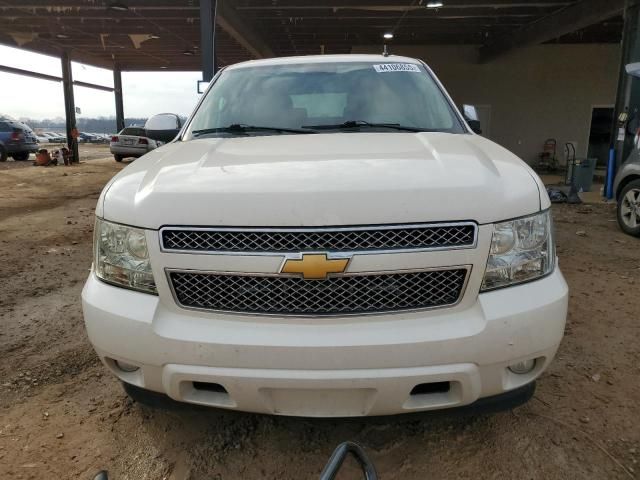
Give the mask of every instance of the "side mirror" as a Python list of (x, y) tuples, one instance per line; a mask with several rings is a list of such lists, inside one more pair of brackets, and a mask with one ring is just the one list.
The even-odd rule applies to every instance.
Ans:
[(627, 74), (637, 78), (640, 78), (640, 63), (630, 63), (625, 66), (625, 69)]
[(477, 110), (475, 106), (471, 105), (462, 105), (462, 111), (464, 119), (465, 119), (472, 131), (478, 134), (482, 134), (481, 124)]
[(197, 93), (199, 94), (203, 94), (206, 90), (208, 87), (210, 83), (209, 81), (204, 81), (201, 80), (197, 81)]
[(144, 125), (148, 137), (154, 140), (164, 142), (170, 142), (178, 135), (182, 127), (182, 123), (178, 115), (170, 113), (164, 113), (151, 116)]

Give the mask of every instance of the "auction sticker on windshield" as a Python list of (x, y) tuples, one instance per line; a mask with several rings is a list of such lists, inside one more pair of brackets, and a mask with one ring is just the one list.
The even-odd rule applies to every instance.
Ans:
[(374, 69), (379, 73), (396, 72), (421, 72), (418, 66), (414, 64), (404, 63), (392, 63), (390, 64), (379, 64), (373, 65)]

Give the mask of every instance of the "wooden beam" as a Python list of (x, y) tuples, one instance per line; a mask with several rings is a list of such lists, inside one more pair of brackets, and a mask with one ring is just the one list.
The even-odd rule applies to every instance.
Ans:
[(625, 0), (582, 0), (508, 34), (503, 35), (491, 43), (480, 48), (480, 63), (488, 62), (517, 48), (540, 44), (587, 27), (622, 13), (625, 6)]
[(263, 58), (274, 57), (275, 53), (260, 36), (256, 33), (254, 28), (250, 27), (238, 14), (233, 8), (228, 5), (228, 1), (221, 0), (217, 7), (217, 23), (232, 37), (242, 46), (254, 56), (257, 58)]

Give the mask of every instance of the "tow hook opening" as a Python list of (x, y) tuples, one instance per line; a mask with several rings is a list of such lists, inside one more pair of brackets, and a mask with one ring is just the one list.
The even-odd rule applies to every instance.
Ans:
[(180, 382), (180, 394), (181, 400), (194, 403), (216, 407), (236, 407), (235, 403), (226, 388), (220, 384), (212, 382), (207, 382), (190, 380)]
[(200, 382), (194, 381), (193, 384), (194, 389), (202, 391), (206, 391), (208, 392), (228, 394), (227, 390), (221, 385), (216, 383)]
[(434, 382), (430, 383), (424, 383), (416, 385), (411, 391), (409, 395), (423, 395), (443, 393), (448, 393), (451, 388), (450, 382)]

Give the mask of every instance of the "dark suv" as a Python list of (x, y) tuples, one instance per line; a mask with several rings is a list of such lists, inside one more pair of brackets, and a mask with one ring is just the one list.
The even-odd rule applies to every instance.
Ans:
[(0, 161), (5, 162), (9, 155), (17, 161), (21, 161), (28, 160), (30, 153), (34, 153), (38, 150), (38, 146), (36, 136), (29, 126), (23, 123), (6, 117), (0, 117)]

